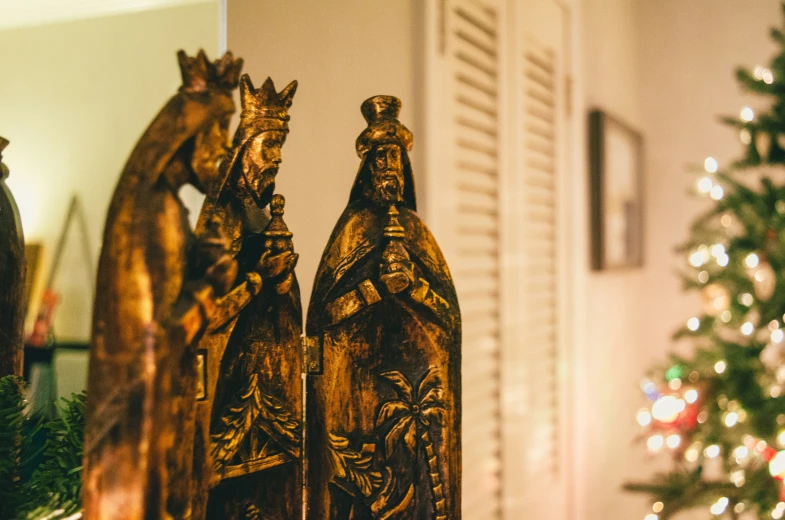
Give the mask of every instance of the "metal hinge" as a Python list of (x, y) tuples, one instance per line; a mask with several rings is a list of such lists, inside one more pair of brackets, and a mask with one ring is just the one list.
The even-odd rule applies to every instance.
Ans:
[(303, 336), (304, 369), (306, 374), (322, 374), (322, 362), (321, 341), (319, 336)]

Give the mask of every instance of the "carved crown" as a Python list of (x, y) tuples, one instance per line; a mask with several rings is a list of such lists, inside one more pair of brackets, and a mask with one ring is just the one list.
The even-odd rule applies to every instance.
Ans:
[(292, 106), (292, 101), (298, 85), (297, 80), (293, 81), (279, 93), (276, 90), (272, 79), (268, 77), (261, 87), (255, 89), (248, 74), (243, 74), (240, 81), (241, 104), (244, 118), (252, 115), (253, 118), (278, 119), (285, 122), (289, 120), (288, 109)]
[(189, 57), (181, 49), (177, 54), (183, 82), (181, 91), (192, 92), (204, 92), (210, 89), (232, 90), (237, 87), (243, 63), (241, 58), (235, 59), (231, 52), (227, 52), (218, 60), (211, 62), (204, 51), (200, 49), (195, 57)]

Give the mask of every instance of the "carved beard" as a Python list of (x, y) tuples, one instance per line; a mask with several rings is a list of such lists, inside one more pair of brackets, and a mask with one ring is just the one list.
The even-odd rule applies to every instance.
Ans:
[(388, 170), (373, 172), (372, 177), (372, 189), (370, 195), (371, 200), (378, 206), (385, 208), (394, 203), (400, 203), (403, 199), (403, 177), (402, 173), (394, 169), (388, 169)]

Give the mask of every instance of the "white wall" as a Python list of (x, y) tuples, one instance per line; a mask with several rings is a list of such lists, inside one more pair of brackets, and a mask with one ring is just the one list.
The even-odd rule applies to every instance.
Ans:
[[(0, 71), (0, 134), (11, 141), (3, 159), (12, 171), (8, 183), (18, 202), (27, 242), (42, 242), (44, 259), (43, 272), (47, 273), (72, 193), (78, 194), (86, 207), (93, 262), (97, 258), (108, 204), (118, 177), (135, 142), (166, 100), (174, 94), (181, 83), (175, 52), (182, 47), (191, 55), (202, 47), (212, 56), (216, 55), (218, 43), (218, 14), (216, 1), (181, 7), (0, 31)], [(89, 335), (92, 294), (89, 286), (95, 275), (84, 268), (80, 234), (72, 233), (55, 285), (61, 296), (61, 305), (56, 315), (55, 331), (59, 339), (85, 340)]]
[[(330, 233), (348, 200), (350, 189), (359, 165), (354, 145), (356, 137), (367, 126), (360, 112), (361, 102), (375, 94), (390, 94), (402, 98), (403, 106), (400, 120), (415, 132), (415, 150), (422, 144), (413, 125), (414, 85), (413, 12), (415, 0), (358, 0), (330, 1), (296, 0), (233, 0), (228, 3), (228, 48), (246, 59), (244, 70), (250, 74), (256, 87), (270, 75), (279, 90), (296, 78), (300, 83), (291, 108), (290, 134), (283, 150), (283, 162), (276, 182), (278, 190), (287, 200), (285, 219), (294, 235), (295, 250), (301, 255), (297, 269), (302, 292), (303, 307), (307, 306), (316, 270)], [(418, 166), (415, 152), (413, 158), (415, 171)]]

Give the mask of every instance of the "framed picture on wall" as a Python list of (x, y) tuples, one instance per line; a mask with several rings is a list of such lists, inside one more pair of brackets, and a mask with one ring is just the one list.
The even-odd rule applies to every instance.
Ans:
[(643, 265), (643, 136), (628, 125), (600, 110), (592, 110), (589, 116), (589, 138), (592, 246), (592, 269), (599, 270), (638, 267)]

